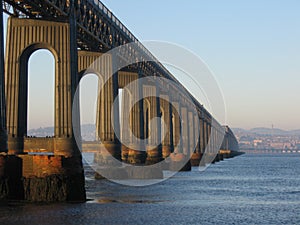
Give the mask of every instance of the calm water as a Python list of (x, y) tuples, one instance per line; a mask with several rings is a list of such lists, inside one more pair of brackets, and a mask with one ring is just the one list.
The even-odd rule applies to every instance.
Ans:
[(94, 200), (81, 204), (53, 204), (47, 205), (25, 204), (15, 204), (0, 207), (0, 224), (78, 224), (82, 225), (87, 224), (300, 224), (300, 154), (296, 155), (245, 155), (210, 166), (205, 172), (200, 173), (196, 168), (191, 172), (180, 172), (173, 178), (161, 183), (146, 187), (126, 187), (103, 180), (94, 180), (92, 171), (86, 170), (87, 196)]

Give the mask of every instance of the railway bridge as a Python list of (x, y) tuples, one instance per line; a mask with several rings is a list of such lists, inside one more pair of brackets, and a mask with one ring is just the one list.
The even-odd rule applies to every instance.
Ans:
[[(81, 151), (95, 150), (95, 162), (100, 163), (107, 163), (109, 157), (129, 165), (155, 165), (167, 159), (170, 165), (164, 165), (162, 169), (189, 169), (191, 165), (199, 165), (200, 161), (207, 163), (221, 159), (225, 156), (229, 157), (239, 150), (236, 139), (228, 126), (222, 126), (188, 91), (139, 41), (113, 14), (109, 9), (98, 0), (3, 0), (0, 14), (0, 60), (0, 105), (1, 109), (0, 130), (0, 198), (23, 199), (33, 201), (85, 201), (84, 175)], [(28, 81), (28, 59), (38, 49), (48, 49), (55, 57), (55, 101), (54, 136), (46, 138), (27, 137)], [(81, 143), (78, 88), (82, 78), (91, 73), (97, 74), (99, 82), (96, 118), (96, 140), (92, 143)], [(4, 54), (3, 20), (3, 12), (10, 15), (7, 25), (6, 51)], [(122, 98), (118, 98), (120, 89), (124, 90)], [(184, 164), (177, 168), (176, 163), (183, 160)], [(118, 101), (122, 101), (121, 108)]]

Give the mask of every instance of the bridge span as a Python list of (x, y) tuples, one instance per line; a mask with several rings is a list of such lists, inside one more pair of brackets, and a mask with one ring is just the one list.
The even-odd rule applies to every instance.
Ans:
[[(188, 91), (138, 40), (99, 0), (4, 0), (1, 7), (0, 36), (0, 104), (1, 109), (0, 130), (0, 198), (19, 199), (34, 201), (85, 201), (84, 176), (81, 151), (95, 151), (95, 161), (100, 164), (109, 162), (109, 157), (129, 165), (154, 165), (168, 159), (166, 164), (160, 169), (190, 169), (191, 165), (205, 164), (233, 156), (238, 153), (238, 142), (228, 126), (222, 126)], [(55, 114), (54, 137), (44, 138), (27, 137), (28, 81), (28, 59), (38, 49), (48, 49), (55, 57)], [(96, 116), (96, 141), (91, 143), (81, 143), (79, 106), (79, 99), (76, 91), (82, 78), (91, 73), (97, 74), (99, 85), (98, 102)], [(3, 12), (10, 15), (7, 26), (6, 52), (4, 57)], [(119, 107), (118, 89), (123, 89), (122, 110)], [(116, 55), (110, 52), (116, 48)]]

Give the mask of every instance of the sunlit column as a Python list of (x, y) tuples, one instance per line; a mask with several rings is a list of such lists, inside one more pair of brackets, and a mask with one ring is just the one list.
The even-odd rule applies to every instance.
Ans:
[[(128, 147), (128, 162), (134, 164), (138, 164), (145, 163), (146, 157), (146, 150), (144, 145), (141, 140), (144, 140), (144, 119), (143, 95), (143, 85), (140, 79), (138, 79), (131, 87), (131, 95), (129, 107), (131, 110), (129, 115), (130, 119), (130, 135), (129, 140), (130, 138), (130, 143)], [(142, 72), (139, 72), (137, 77), (142, 79)], [(142, 99), (139, 102), (138, 99)]]
[(161, 124), (162, 130), (161, 129), (162, 137), (162, 154), (163, 158), (165, 158), (169, 156), (172, 150), (173, 138), (173, 134), (172, 115), (172, 108), (170, 103), (169, 96), (165, 95), (163, 96), (161, 96), (160, 103), (162, 111), (161, 119), (162, 121), (162, 126)]
[(188, 115), (187, 108), (185, 107), (181, 107), (181, 117), (182, 131), (181, 135), (182, 139), (183, 153), (186, 154), (187, 154), (189, 150), (188, 135)]
[(182, 152), (182, 148), (181, 143), (182, 145), (181, 136), (181, 125), (180, 110), (180, 106), (178, 102), (174, 101), (172, 103), (172, 115), (173, 133), (173, 140), (174, 152), (177, 153)]
[(195, 141), (194, 136), (195, 132), (194, 131), (195, 127), (194, 120), (193, 112), (189, 111), (188, 112), (188, 144), (187, 155), (191, 155), (195, 149)]
[(197, 110), (196, 114), (195, 112), (193, 117), (194, 121), (193, 120), (194, 127), (193, 132), (194, 140), (193, 153), (191, 158), (191, 162), (192, 166), (198, 166), (200, 163), (201, 157), (200, 140), (200, 124), (199, 117), (199, 113)]
[(208, 143), (210, 143), (211, 135), (211, 123), (210, 125), (209, 121), (207, 121), (207, 127), (206, 125), (207, 131), (207, 138), (206, 142), (208, 145), (208, 153), (211, 153), (212, 151), (212, 146)]
[(208, 135), (207, 122), (204, 117), (202, 121), (203, 121), (203, 148), (205, 153), (208, 153), (208, 148), (207, 150), (208, 142)]
[(147, 151), (147, 163), (151, 164), (154, 163), (159, 162), (161, 159), (161, 124), (159, 120), (160, 116), (160, 101), (158, 95), (159, 97), (158, 89), (156, 85), (145, 85), (143, 88), (143, 93), (145, 97), (148, 101), (150, 105), (149, 106), (149, 119), (148, 121), (150, 129), (149, 130), (149, 135), (148, 139), (149, 139), (147, 146), (146, 145)]
[(195, 123), (194, 134), (195, 148), (194, 152), (200, 153), (200, 144), (199, 140), (200, 138), (199, 134), (200, 136), (199, 129), (200, 129), (199, 124), (200, 126), (199, 121), (199, 119), (198, 112), (194, 114), (194, 125)]
[(200, 144), (200, 152), (203, 154), (205, 150), (205, 135), (204, 120), (202, 116), (200, 118), (199, 124), (200, 122), (200, 127), (199, 131), (200, 133), (199, 137), (200, 136), (199, 140)]
[(118, 102), (113, 106), (114, 102), (117, 97), (118, 93), (118, 83), (117, 74), (112, 74), (112, 64), (110, 55), (103, 55), (100, 60), (103, 60), (100, 64), (100, 73), (103, 77), (104, 83), (100, 82), (99, 78), (99, 86), (98, 88), (99, 92), (97, 108), (96, 121), (96, 137), (98, 141), (101, 141), (102, 150), (106, 150), (113, 156), (117, 159), (121, 159), (121, 149), (120, 144), (118, 138), (115, 133), (119, 133), (119, 106)]

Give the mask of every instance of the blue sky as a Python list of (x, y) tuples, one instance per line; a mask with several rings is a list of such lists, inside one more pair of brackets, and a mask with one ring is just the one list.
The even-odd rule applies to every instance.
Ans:
[(270, 127), (273, 123), (275, 127), (286, 129), (295, 129), (300, 128), (300, 107), (299, 103), (300, 89), (300, 1), (292, 0), (283, 1), (275, 0), (253, 1), (191, 0), (186, 2), (169, 0), (138, 1), (134, 0), (122, 1), (111, 1), (105, 0), (103, 1), (122, 22), (141, 40), (161, 40), (179, 44), (199, 55), (210, 67), (219, 83), (224, 95), (227, 112), (227, 123), (232, 127), (252, 128), (261, 126)]
[[(251, 1), (193, 0), (185, 1), (164, 0), (140, 1), (135, 0), (119, 1), (112, 1), (104, 0), (103, 2), (141, 41), (148, 40), (154, 40), (165, 41), (178, 44), (192, 51), (204, 60), (212, 70), (223, 92), (227, 111), (227, 123), (232, 127), (250, 128), (263, 126), (270, 127), (273, 123), (275, 128), (294, 129), (300, 128), (300, 106), (299, 102), (300, 88), (300, 1), (293, 0), (281, 1), (277, 0)], [(48, 82), (52, 82), (52, 70), (45, 69), (51, 60), (45, 52), (38, 52), (32, 59), (34, 67), (30, 76), (34, 79), (42, 74), (46, 77), (45, 88)], [(38, 117), (39, 111), (32, 108), (32, 112), (37, 111), (36, 115), (32, 114), (32, 128), (54, 123), (47, 119)], [(32, 103), (42, 102), (41, 98), (33, 99), (38, 95), (33, 91)], [(42, 84), (32, 81), (32, 86), (41, 88)], [(45, 64), (40, 63), (38, 59), (48, 57)], [(47, 113), (42, 113), (45, 118)], [(46, 102), (52, 102), (51, 98)]]

